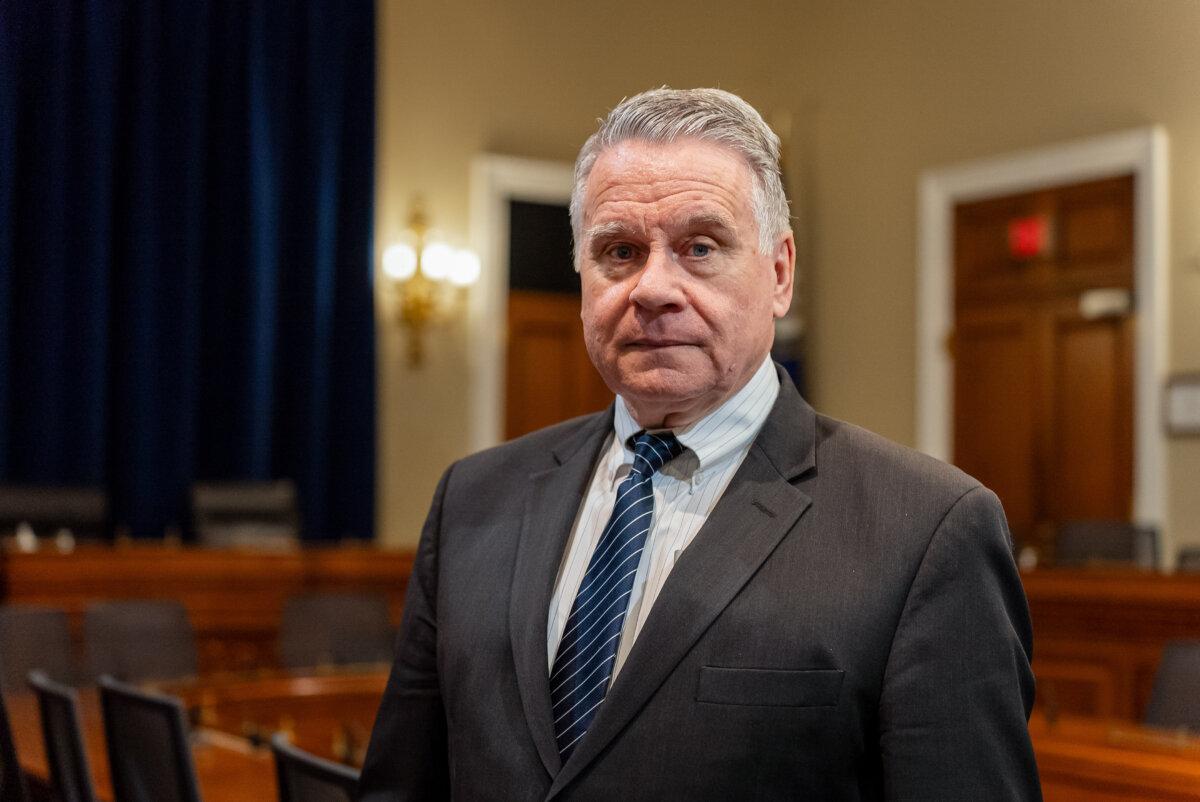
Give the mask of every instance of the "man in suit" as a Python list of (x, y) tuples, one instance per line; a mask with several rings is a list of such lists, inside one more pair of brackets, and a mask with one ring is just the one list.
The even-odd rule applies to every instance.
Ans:
[(995, 495), (953, 468), (813, 411), (769, 358), (774, 322), (791, 304), (795, 248), (778, 169), (778, 140), (750, 105), (725, 91), (663, 89), (628, 98), (612, 111), (580, 152), (571, 209), (587, 351), (617, 400), (608, 411), (566, 422), (462, 460), (448, 469), (438, 486), (416, 557), (394, 667), (380, 708), (362, 776), (363, 800), (683, 800), (800, 799), (1023, 800), (1041, 797), (1026, 722), (1033, 696), (1030, 624), (1003, 514)]

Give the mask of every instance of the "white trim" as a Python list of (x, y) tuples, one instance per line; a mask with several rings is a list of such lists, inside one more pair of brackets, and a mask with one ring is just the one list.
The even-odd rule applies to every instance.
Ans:
[(468, 345), (471, 394), (471, 451), (497, 445), (503, 438), (505, 407), (505, 348), (509, 265), (507, 261), (509, 226), (509, 201), (514, 200), (560, 204), (568, 204), (573, 182), (573, 167), (569, 164), (481, 153), (472, 162), (470, 180), (470, 213), (472, 245), (480, 256), (483, 271), (476, 291), (472, 295), (472, 330)]
[(955, 203), (1129, 173), (1135, 174), (1135, 287), (1136, 309), (1134, 410), (1135, 414), (1133, 512), (1135, 522), (1159, 527), (1163, 540), (1162, 554), (1170, 555), (1166, 508), (1166, 436), (1159, 424), (1162, 386), (1167, 374), (1168, 346), (1168, 147), (1166, 133), (1157, 125), (925, 172), (919, 181), (919, 232), (918, 251), (916, 432), (917, 448), (942, 459), (950, 459), (953, 439), (952, 364), (943, 344), (953, 325), (952, 215)]

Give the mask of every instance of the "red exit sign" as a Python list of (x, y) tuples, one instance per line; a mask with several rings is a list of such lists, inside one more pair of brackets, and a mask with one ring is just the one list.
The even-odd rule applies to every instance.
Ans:
[(1047, 256), (1052, 248), (1052, 235), (1050, 221), (1044, 214), (1010, 220), (1008, 224), (1008, 243), (1010, 256), (1017, 259), (1025, 260)]

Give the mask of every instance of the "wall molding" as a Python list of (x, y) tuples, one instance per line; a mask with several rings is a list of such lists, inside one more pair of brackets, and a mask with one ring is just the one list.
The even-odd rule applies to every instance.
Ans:
[(513, 200), (561, 204), (568, 204), (573, 183), (573, 166), (566, 163), (481, 153), (472, 160), (470, 178), (470, 234), (472, 246), (480, 256), (482, 268), (480, 282), (472, 296), (468, 363), (471, 374), (470, 450), (475, 451), (501, 443), (504, 431), (507, 298), (508, 294), (509, 202)]

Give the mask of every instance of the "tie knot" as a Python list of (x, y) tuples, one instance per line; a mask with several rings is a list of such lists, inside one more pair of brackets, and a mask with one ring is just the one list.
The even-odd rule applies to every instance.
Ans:
[(683, 452), (684, 447), (671, 432), (650, 433), (643, 432), (631, 437), (634, 453), (633, 471), (647, 477), (651, 476), (662, 468), (668, 462)]

